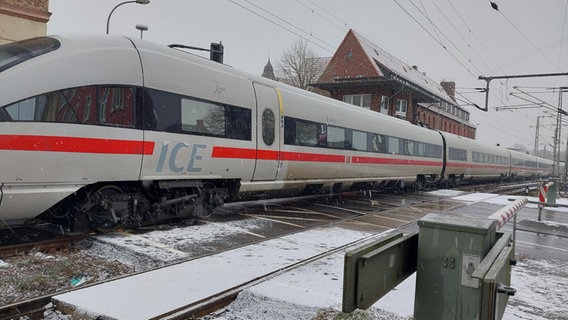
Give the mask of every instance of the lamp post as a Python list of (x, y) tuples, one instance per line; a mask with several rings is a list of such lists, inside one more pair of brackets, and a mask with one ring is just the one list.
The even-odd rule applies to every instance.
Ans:
[(136, 27), (136, 29), (140, 30), (140, 39), (143, 39), (143, 32), (148, 30), (148, 26), (143, 24), (138, 24), (134, 27)]
[(150, 0), (135, 0), (131, 1), (127, 1), (120, 3), (113, 8), (109, 14), (107, 19), (106, 30), (106, 34), (109, 34), (109, 27), (110, 19), (113, 13), (119, 6), (130, 3), (145, 4), (149, 4), (150, 2)]

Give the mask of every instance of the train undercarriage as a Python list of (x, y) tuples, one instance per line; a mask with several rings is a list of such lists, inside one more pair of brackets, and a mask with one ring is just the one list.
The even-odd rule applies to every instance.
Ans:
[[(106, 232), (119, 228), (135, 228), (157, 224), (173, 220), (180, 220), (210, 215), (215, 209), (227, 202), (236, 200), (239, 195), (240, 180), (169, 180), (165, 181), (107, 182), (90, 185), (81, 189), (71, 196), (65, 199), (38, 217), (38, 219), (62, 226), (67, 230), (90, 229), (102, 232)], [(403, 180), (388, 180), (354, 183), (350, 189), (377, 192), (375, 193), (392, 192), (419, 191), (437, 187), (446, 188), (454, 188), (467, 181), (461, 176), (451, 175), (443, 179), (436, 175), (419, 175), (413, 183)], [(336, 194), (334, 188), (328, 190), (321, 185), (307, 185), (303, 194)]]
[(47, 221), (63, 226), (68, 230), (72, 230), (81, 225), (94, 230), (104, 232), (110, 231), (119, 227), (132, 228), (156, 224), (170, 220), (177, 220), (210, 215), (215, 208), (223, 205), (227, 201), (236, 197), (239, 187), (239, 181), (227, 180), (198, 181), (190, 180), (173, 180), (171, 181), (159, 181), (143, 183), (137, 182), (126, 182), (100, 183), (88, 186), (75, 193), (41, 215), (39, 219)]

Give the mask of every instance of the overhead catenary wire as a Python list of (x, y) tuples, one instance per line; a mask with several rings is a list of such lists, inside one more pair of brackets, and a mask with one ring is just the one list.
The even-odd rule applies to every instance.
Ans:
[[(439, 40), (429, 31), (428, 31), (426, 27), (420, 23), (416, 17), (415, 17), (405, 8), (396, 0), (392, 0), (416, 23), (437, 43), (442, 46), (442, 47), (461, 67), (467, 71), (470, 75), (475, 76), (475, 74), (454, 54)], [(459, 47), (448, 37), (442, 31), (442, 34), (448, 41), (465, 59), (469, 61), (467, 57)], [(489, 93), (502, 103), (505, 104), (502, 98), (491, 89)], [(422, 15), (426, 16), (411, 0), (410, 2)], [(479, 68), (472, 63), (472, 66), (480, 73), (482, 73)], [(437, 26), (435, 28), (439, 29)]]
[[(442, 31), (429, 17), (424, 8), (424, 12), (418, 8), (418, 6), (411, 0), (408, 1), (428, 20), (437, 34), (441, 34), (446, 40), (448, 42), (452, 45), (457, 52), (461, 54), (462, 57), (466, 59), (473, 67), (475, 69), (480, 73), (481, 73), (480, 69), (472, 63), (471, 59), (469, 59), (465, 53), (448, 37), (445, 32)], [(467, 71), (473, 75), (473, 74), (469, 68), (467, 68)], [(441, 43), (441, 39), (439, 39), (438, 42)], [(446, 46), (445, 49), (447, 50)]]
[[(414, 20), (433, 40), (437, 44), (441, 46), (452, 59), (471, 75), (476, 76), (470, 70), (480, 70), (476, 62), (481, 61), (485, 67), (489, 65), (476, 49), (478, 46), (471, 44), (471, 37), (475, 39), (494, 61), (495, 59), (476, 34), (459, 13), (458, 17), (467, 28), (470, 40), (467, 40), (463, 33), (458, 33), (462, 41), (456, 42), (457, 36), (453, 35), (451, 37), (435, 17), (430, 15), (436, 11), (430, 9), (429, 3), (421, 1), (419, 5), (412, 3), (427, 20), (429, 24), (424, 25), (424, 18), (418, 19), (412, 16), (417, 14), (415, 10), (409, 11), (402, 5), (400, 1), (394, 0), (395, 4)], [(292, 24), (290, 19), (276, 15), (278, 11), (265, 10), (264, 5), (255, 5), (253, 0), (228, 0), (233, 4), (263, 19), (272, 24), (313, 44), (327, 52), (334, 53), (336, 48), (328, 43), (321, 42), (311, 30), (305, 30)], [(342, 31), (346, 28), (352, 28), (347, 21), (312, 0), (295, 0), (298, 4), (308, 10), (312, 17), (312, 27), (322, 22)], [(518, 126), (514, 126), (511, 121), (503, 121), (503, 128), (508, 131), (500, 131), (506, 133), (518, 132)], [(505, 105), (504, 98), (509, 96), (504, 93), (500, 93), (501, 90), (491, 90), (490, 95)], [(474, 99), (469, 98), (466, 103), (475, 105)], [(443, 16), (447, 17), (438, 5), (434, 4)], [(453, 3), (448, 0), (452, 9), (457, 10)], [(490, 87), (500, 85), (495, 80)], [(472, 62), (471, 53), (478, 59)], [(528, 118), (527, 114), (519, 113), (523, 117)], [(448, 22), (457, 30), (456, 24)], [(436, 35), (428, 30), (435, 30)], [(464, 51), (464, 43), (468, 49)], [(322, 19), (314, 19), (315, 16)], [(501, 64), (495, 64), (501, 68)], [(369, 39), (373, 38), (365, 35)], [(364, 35), (359, 29), (360, 34)]]
[(440, 41), (423, 25), (405, 8), (396, 0), (392, 0), (413, 20), (413, 21), (421, 27), (424, 31), (450, 55), (462, 68), (472, 75), (475, 76), (468, 67), (464, 64), (450, 51), (448, 49), (444, 44)]
[(537, 45), (514, 23), (500, 10), (499, 10), (493, 6), (494, 2), (490, 2), (493, 8), (501, 14), (507, 22), (523, 36), (535, 49), (544, 57), (557, 69), (559, 68), (557, 64), (553, 62), (551, 58), (546, 55), (538, 45)]
[[(269, 12), (259, 7), (259, 10), (261, 10), (283, 21), (287, 24), (293, 26), (294, 28), (307, 35), (307, 36), (301, 34), (261, 14), (239, 3), (234, 0), (228, 0), (228, 1), (241, 8), (263, 19), (268, 22), (293, 34), (309, 42), (330, 53), (334, 53), (334, 47), (324, 42), (321, 42), (329, 47), (324, 47), (323, 45), (316, 42), (309, 38), (313, 38), (319, 41), (322, 41), (316, 38), (318, 37), (311, 36), (310, 33), (296, 27), (292, 24)], [(256, 7), (258, 7), (257, 5), (251, 3), (247, 0), (243, 0), (246, 2)]]

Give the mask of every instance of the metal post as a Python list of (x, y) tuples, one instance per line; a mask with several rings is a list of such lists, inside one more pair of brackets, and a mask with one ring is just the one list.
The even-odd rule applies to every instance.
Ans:
[(537, 116), (537, 121), (536, 125), (535, 138), (533, 154), (536, 156), (538, 156), (538, 146), (539, 136), (540, 118), (543, 116)]
[(490, 77), (480, 76), (477, 78), (480, 80), (485, 80), (486, 82), (486, 89), (485, 94), (486, 92), (485, 106), (486, 107), (482, 108), (476, 105), (475, 106), (479, 109), (483, 111), (488, 111), (489, 91), (489, 84), (491, 80), (495, 79), (499, 79), (522, 78), (542, 77), (561, 76), (568, 76), (568, 72), (564, 72), (562, 73), (557, 73), (535, 74), (528, 74), (516, 75), (494, 76)]
[(562, 92), (560, 94), (558, 110), (559, 109), (557, 120), (557, 147), (555, 157), (554, 155), (555, 161), (555, 175), (558, 176), (560, 175), (560, 159), (561, 139), (562, 117), (562, 111), (561, 113), (562, 107)]
[(515, 250), (516, 236), (517, 220), (517, 216), (516, 213), (513, 217), (513, 231), (512, 238), (513, 242), (512, 243), (512, 247), (513, 257), (515, 257)]

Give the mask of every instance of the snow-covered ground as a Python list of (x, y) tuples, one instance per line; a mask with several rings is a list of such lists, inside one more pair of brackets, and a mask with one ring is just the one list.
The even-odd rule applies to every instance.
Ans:
[[(146, 288), (139, 288), (139, 280), (110, 284), (96, 301), (89, 295), (72, 297), (67, 301), (91, 308), (103, 308), (123, 319), (125, 315), (115, 309), (129, 303), (124, 300), (131, 297), (138, 300), (130, 307), (136, 311), (156, 305), (168, 305), (180, 295), (187, 298), (202, 288), (215, 291), (235, 284), (224, 279), (238, 282), (234, 275), (245, 275), (249, 278), (270, 272), (305, 257), (329, 250), (332, 246), (368, 237), (372, 234), (335, 227), (318, 229), (279, 239), (278, 245), (271, 245), (269, 241), (242, 247), (215, 255), (179, 264), (174, 272), (156, 272), (144, 279)], [(331, 319), (333, 314), (341, 311), (343, 278), (343, 260), (346, 249), (310, 263), (306, 264), (248, 288), (230, 305), (222, 312), (207, 317), (225, 320), (254, 319)], [(167, 264), (188, 258), (188, 246), (214, 246), (235, 234), (243, 233), (261, 240), (262, 236), (254, 232), (257, 228), (244, 220), (219, 224), (192, 226), (189, 233), (186, 228), (173, 229), (166, 232), (153, 232), (125, 237), (99, 236), (91, 250), (96, 251), (98, 246), (128, 247), (135, 255), (126, 258), (116, 249), (116, 259), (123, 259), (127, 263), (138, 263), (140, 269), (162, 264)], [(566, 261), (538, 260), (526, 258), (513, 268), (512, 285), (518, 293), (510, 298), (504, 319), (568, 319), (568, 265)], [(369, 309), (363, 312), (362, 319), (402, 320), (411, 318), (413, 313), (415, 276), (411, 276)], [(479, 202), (501, 206), (509, 204), (511, 196), (479, 193), (469, 194), (458, 191), (435, 191), (434, 196), (444, 196), (450, 199), (471, 204)], [(143, 302), (142, 291), (171, 281), (176, 289), (165, 290), (161, 295), (158, 291), (151, 301)], [(116, 300), (117, 304), (108, 304), (102, 297), (112, 300)], [(126, 290), (118, 291), (120, 286), (125, 286)], [(131, 319), (141, 315), (132, 313)], [(563, 199), (559, 199), (559, 203), (568, 203)], [(562, 211), (567, 209), (549, 209)], [(526, 207), (537, 207), (530, 204)]]
[[(266, 319), (312, 319), (319, 315), (339, 312), (341, 309), (342, 293), (343, 255), (338, 253), (248, 289), (216, 319), (222, 320), (255, 319), (262, 315), (267, 315)], [(511, 286), (518, 290), (516, 295), (511, 297), (503, 319), (507, 320), (530, 319), (568, 319), (568, 266), (567, 261), (523, 259), (513, 268)], [(415, 276), (414, 274), (364, 312), (362, 319), (400, 320), (412, 318), (414, 308)], [(450, 190), (433, 191), (436, 196), (447, 196), (455, 200), (470, 203), (481, 202), (503, 206), (511, 203), (508, 199), (513, 197), (493, 194), (476, 193), (471, 194)], [(564, 224), (552, 222), (546, 224), (568, 227)], [(558, 203), (568, 203), (565, 199), (559, 199)], [(550, 210), (566, 211), (562, 207)], [(533, 203), (526, 206), (537, 208)]]

